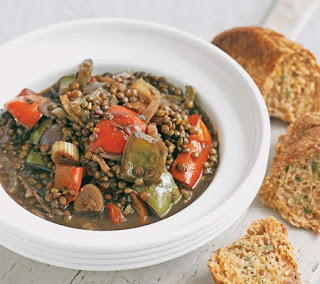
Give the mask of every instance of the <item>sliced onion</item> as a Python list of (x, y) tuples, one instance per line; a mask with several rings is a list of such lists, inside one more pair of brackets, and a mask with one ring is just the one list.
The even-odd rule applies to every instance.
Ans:
[(58, 107), (54, 109), (50, 112), (59, 118), (61, 120), (67, 117), (68, 116), (67, 112), (62, 108)]
[(116, 161), (121, 161), (122, 157), (122, 155), (113, 154), (103, 153), (98, 154), (103, 158), (106, 159)]
[(142, 114), (145, 118), (145, 122), (148, 123), (155, 114), (159, 108), (161, 101), (161, 97), (160, 93), (155, 87), (150, 84), (146, 82), (141, 78), (132, 84), (132, 87), (136, 89), (138, 92), (149, 104)]
[(106, 173), (110, 171), (110, 167), (108, 166), (106, 162), (100, 155), (94, 154), (93, 153), (92, 160), (98, 163), (102, 171)]
[(157, 140), (159, 140), (160, 137), (159, 136), (158, 130), (156, 124), (157, 123), (150, 123), (149, 125), (148, 123), (147, 130), (147, 134), (156, 139)]

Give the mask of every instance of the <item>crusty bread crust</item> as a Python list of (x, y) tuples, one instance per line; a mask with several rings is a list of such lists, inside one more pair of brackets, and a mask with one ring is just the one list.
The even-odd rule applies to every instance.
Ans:
[(310, 114), (302, 117), (288, 127), (287, 133), (279, 138), (279, 142), (276, 146), (276, 155), (274, 159), (269, 173), (265, 178), (259, 192), (259, 197), (264, 204), (278, 211), (282, 216), (286, 220), (294, 226), (312, 230), (316, 233), (320, 234), (320, 146), (320, 118), (318, 114)]
[(258, 27), (242, 27), (229, 30), (222, 33), (211, 42), (234, 58), (251, 76), (259, 88), (264, 98), (268, 108), (270, 116), (279, 118), (287, 122), (292, 122), (298, 117), (309, 112), (316, 112), (320, 110), (320, 69), (313, 54), (301, 45), (291, 41), (279, 34), (271, 30)]
[[(208, 266), (212, 274), (216, 284), (264, 283), (265, 284), (273, 283), (286, 284), (297, 284), (301, 282), (297, 268), (297, 264), (292, 247), (287, 237), (287, 232), (283, 225), (276, 221), (272, 216), (268, 218), (254, 221), (249, 227), (245, 236), (237, 240), (231, 245), (227, 247), (223, 247), (216, 251), (208, 262)], [(265, 251), (266, 247), (271, 249), (271, 251)]]

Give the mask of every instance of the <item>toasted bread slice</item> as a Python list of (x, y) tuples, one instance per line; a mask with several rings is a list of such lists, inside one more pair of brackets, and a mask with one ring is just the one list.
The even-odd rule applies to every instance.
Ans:
[(313, 54), (301, 45), (291, 41), (279, 34), (271, 30), (258, 27), (242, 27), (229, 30), (222, 33), (211, 42), (234, 58), (251, 76), (259, 88), (266, 102), (270, 116), (275, 117), (287, 122), (292, 122), (300, 116), (310, 112), (318, 112), (320, 109), (320, 69)]
[(276, 147), (276, 155), (273, 161), (270, 172), (264, 180), (259, 192), (259, 197), (264, 204), (278, 211), (282, 216), (286, 220), (294, 226), (312, 230), (316, 233), (320, 235), (320, 119), (318, 115), (313, 116), (307, 115), (300, 118), (288, 127), (287, 133), (279, 138), (279, 142)]
[(271, 284), (275, 283), (282, 284), (288, 284), (301, 283), (293, 250), (287, 236), (287, 232), (283, 225), (278, 222), (272, 217), (267, 218), (254, 221), (249, 227), (245, 236), (237, 240), (230, 246), (221, 248), (213, 254), (212, 258), (207, 262), (216, 284), (229, 284), (258, 283)]

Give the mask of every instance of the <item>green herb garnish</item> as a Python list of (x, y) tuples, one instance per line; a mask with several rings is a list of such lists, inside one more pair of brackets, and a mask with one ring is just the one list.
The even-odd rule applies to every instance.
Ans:
[(289, 95), (293, 92), (290, 91), (286, 91), (285, 94), (287, 95)]
[(295, 202), (298, 203), (304, 198), (307, 198), (309, 196), (305, 195), (303, 196), (301, 196), (295, 199)]
[(255, 275), (251, 276), (254, 278), (258, 278), (260, 280), (260, 284), (263, 284), (264, 283), (260, 276)]
[(264, 249), (268, 251), (274, 250), (274, 247), (271, 245), (267, 245), (267, 247), (266, 245)]
[(245, 258), (248, 262), (248, 265), (243, 267), (245, 268), (244, 269), (248, 268), (248, 266), (251, 266), (249, 267), (254, 268), (253, 264), (252, 263), (251, 257), (250, 256), (246, 256)]
[(239, 242), (236, 244), (242, 247), (244, 246), (244, 243), (240, 242)]
[(317, 181), (319, 179), (320, 175), (317, 173), (315, 176), (313, 181)]
[(288, 172), (290, 165), (287, 165), (285, 168), (285, 172)]
[(312, 210), (310, 210), (310, 204), (309, 204), (305, 207), (304, 208), (305, 213), (312, 213)]
[(285, 74), (281, 76), (281, 81), (282, 81), (287, 78), (287, 75)]
[(312, 161), (311, 164), (312, 169), (312, 173), (316, 173), (316, 171), (317, 171), (319, 166), (317, 162), (316, 161)]
[(298, 175), (296, 178), (295, 176), (295, 180), (299, 182), (301, 181), (301, 179)]

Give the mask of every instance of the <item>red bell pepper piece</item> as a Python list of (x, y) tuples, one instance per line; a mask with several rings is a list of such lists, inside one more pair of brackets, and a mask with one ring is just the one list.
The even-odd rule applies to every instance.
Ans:
[(109, 211), (109, 215), (111, 219), (114, 224), (118, 224), (124, 222), (126, 220), (124, 216), (121, 211), (121, 210), (115, 203), (111, 202), (110, 202), (105, 205), (105, 206)]
[(38, 109), (39, 105), (45, 100), (48, 100), (29, 89), (23, 89), (17, 97), (5, 104), (5, 106), (9, 112), (10, 112), (17, 122), (29, 130), (30, 130), (35, 126), (42, 116), (42, 115)]
[(40, 94), (36, 93), (30, 89), (26, 88), (22, 90), (18, 96), (18, 97), (28, 95), (33, 95), (40, 96), (38, 95)]
[(75, 200), (81, 186), (82, 179), (83, 175), (83, 167), (63, 164), (56, 164), (55, 177), (54, 185), (55, 187), (64, 186), (66, 189), (75, 191), (75, 195), (73, 196), (68, 195), (66, 199), (67, 199), (67, 203), (71, 202), (71, 201)]
[(205, 142), (206, 144), (210, 144), (210, 148), (211, 147), (212, 139), (211, 141), (211, 136), (206, 126), (202, 120), (201, 119), (199, 115), (195, 114), (188, 117), (188, 120), (191, 126), (196, 126), (198, 130), (198, 132), (189, 136), (189, 140), (195, 140), (201, 142)]
[[(188, 186), (194, 188), (201, 176), (203, 171), (203, 163), (207, 161), (212, 143), (211, 136), (207, 128), (197, 113), (193, 115), (189, 116), (189, 122), (191, 126), (196, 126), (198, 129), (198, 133), (189, 136), (189, 144), (186, 146), (190, 149), (190, 153), (179, 153), (170, 171), (172, 175), (175, 179)], [(177, 170), (176, 165), (179, 163), (184, 163), (186, 167), (186, 170), (182, 172)], [(199, 157), (195, 159), (192, 155), (193, 152), (199, 152)]]
[(95, 126), (99, 130), (97, 140), (90, 143), (89, 148), (90, 151), (93, 152), (100, 146), (106, 153), (113, 154), (122, 154), (126, 143), (129, 136), (132, 131), (137, 131), (146, 132), (146, 125), (144, 121), (133, 111), (126, 108), (118, 105), (113, 105), (108, 111), (113, 117), (109, 120), (102, 120)]
[(97, 79), (93, 76), (90, 77), (90, 82), (97, 82)]

